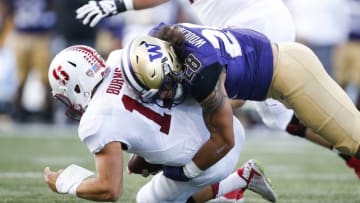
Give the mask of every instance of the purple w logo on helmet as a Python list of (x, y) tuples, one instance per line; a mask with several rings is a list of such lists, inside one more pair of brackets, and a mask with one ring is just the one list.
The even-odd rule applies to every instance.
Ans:
[(156, 59), (158, 58), (162, 58), (163, 55), (161, 51), (161, 47), (158, 45), (153, 44), (145, 43), (145, 45), (147, 48), (148, 54), (149, 52), (149, 57), (151, 62)]

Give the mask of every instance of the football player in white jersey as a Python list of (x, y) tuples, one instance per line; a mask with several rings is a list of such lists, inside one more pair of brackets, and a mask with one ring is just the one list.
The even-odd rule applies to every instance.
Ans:
[[(215, 0), (189, 0), (194, 12), (202, 24), (219, 27), (229, 27), (233, 26), (252, 29), (265, 34), (272, 42), (291, 42), (295, 40), (295, 27), (289, 11), (281, 0), (227, 0), (226, 2)], [(305, 138), (324, 147), (328, 148), (336, 153), (345, 160), (348, 166), (354, 168), (355, 172), (359, 170), (360, 160), (354, 157), (346, 158), (347, 156), (337, 151), (331, 144), (302, 124), (297, 118), (292, 110), (288, 109), (278, 101), (271, 99), (267, 99), (261, 102), (249, 101), (248, 103), (253, 104), (260, 116), (263, 122), (270, 128), (284, 130), (293, 135)], [(103, 0), (99, 2), (90, 1), (86, 4), (77, 10), (77, 18), (83, 20), (83, 24), (88, 24), (93, 27), (103, 18), (122, 12), (129, 10), (138, 10), (153, 7), (169, 0)], [(245, 102), (233, 102), (234, 109), (242, 106)], [(358, 164), (350, 164), (349, 161), (352, 161)]]
[[(197, 103), (189, 99), (181, 105), (168, 109), (162, 108), (153, 104), (142, 104), (135, 92), (125, 84), (120, 65), (122, 50), (113, 51), (106, 63), (94, 49), (86, 46), (77, 45), (66, 48), (55, 56), (49, 68), (49, 79), (54, 96), (68, 106), (67, 116), (77, 119), (81, 118), (78, 131), (80, 139), (95, 156), (96, 177), (88, 178), (95, 173), (76, 165), (71, 165), (65, 169), (54, 172), (47, 166), (44, 171), (44, 179), (53, 191), (64, 194), (70, 194), (86, 199), (97, 201), (117, 201), (121, 196), (123, 185), (123, 151), (143, 156), (150, 163), (164, 165), (162, 171), (155, 175), (137, 194), (137, 202), (201, 202), (206, 200), (204, 195), (189, 197), (206, 186), (211, 193), (206, 195), (212, 198), (216, 187), (216, 192), (220, 195), (239, 188), (252, 190), (272, 202), (276, 202), (276, 196), (272, 189), (268, 178), (264, 175), (259, 163), (254, 160), (249, 160), (243, 167), (232, 173), (237, 164), (244, 139), (244, 130), (238, 120), (234, 119), (235, 143), (231, 151), (213, 166), (203, 171), (196, 167), (192, 160), (199, 148), (209, 139), (210, 135), (202, 120), (201, 108)], [(183, 165), (184, 179), (177, 181), (167, 178), (167, 173), (174, 173), (173, 169)], [(236, 183), (227, 181), (230, 179), (237, 179)], [(224, 182), (217, 183), (225, 178)], [(210, 185), (216, 183), (215, 187)]]

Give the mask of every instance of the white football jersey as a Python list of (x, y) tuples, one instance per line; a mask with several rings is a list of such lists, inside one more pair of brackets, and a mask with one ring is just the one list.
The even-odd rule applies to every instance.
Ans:
[[(170, 165), (180, 165), (188, 163), (201, 146), (209, 139), (209, 133), (202, 118), (201, 106), (194, 100), (188, 100), (180, 105), (169, 109), (162, 108), (154, 104), (142, 104), (130, 87), (126, 85), (119, 66), (120, 62), (120, 52), (116, 50), (117, 55), (112, 62), (108, 60), (108, 63), (112, 69), (111, 73), (107, 76), (99, 87), (88, 107), (81, 119), (79, 127), (79, 134), (80, 138), (86, 145), (92, 153), (99, 152), (108, 142), (117, 141), (127, 144), (128, 152), (137, 154), (144, 157), (148, 162)], [(234, 125), (235, 131), (239, 133), (242, 128), (239, 123), (234, 117)]]
[(192, 4), (194, 12), (202, 23), (209, 26), (224, 27), (234, 26), (251, 29), (255, 30), (264, 34), (274, 42), (293, 41), (295, 40), (295, 27), (293, 23), (292, 17), (289, 11), (281, 0), (228, 0), (224, 1), (214, 0), (194, 0)]

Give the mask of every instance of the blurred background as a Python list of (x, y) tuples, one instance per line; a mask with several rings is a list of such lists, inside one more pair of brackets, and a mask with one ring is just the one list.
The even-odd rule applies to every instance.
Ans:
[(72, 45), (81, 44), (93, 47), (99, 51), (105, 59), (111, 50), (122, 48), (134, 35), (145, 33), (153, 26), (161, 22), (171, 23), (182, 22), (195, 22), (193, 15), (188, 12), (187, 1), (172, 1), (152, 9), (134, 12), (130, 11), (104, 20), (94, 28), (84, 26), (75, 19), (75, 10), (87, 2), (87, 0), (0, 0), (0, 122), (3, 127), (10, 127), (15, 124), (43, 124), (66, 125), (73, 123), (65, 118), (63, 106), (56, 103), (52, 97), (48, 83), (48, 67), (54, 55), (62, 49)]
[[(61, 168), (72, 162), (83, 164), (90, 169), (94, 168), (92, 158), (77, 138), (77, 123), (66, 118), (64, 106), (53, 99), (48, 84), (48, 70), (49, 64), (54, 55), (62, 49), (71, 45), (81, 44), (93, 47), (105, 58), (112, 50), (122, 48), (136, 35), (145, 33), (153, 26), (161, 22), (171, 23), (182, 22), (200, 23), (193, 13), (188, 0), (174, 0), (157, 7), (140, 11), (131, 11), (117, 15), (102, 21), (94, 28), (84, 26), (75, 19), (75, 10), (89, 0), (0, 0), (0, 181), (0, 197), (7, 197), (0, 202), (40, 202), (47, 198), (54, 198), (52, 202), (60, 202), (60, 197), (50, 193), (42, 179), (42, 168), (48, 164)], [(253, 106), (246, 105), (235, 113), (244, 125), (248, 136), (242, 161), (255, 155), (271, 166), (269, 168), (279, 189), (281, 197), (287, 202), (330, 202), (323, 199), (330, 199), (334, 202), (360, 202), (360, 187), (354, 173), (331, 153), (324, 149), (279, 131), (271, 130), (263, 125)], [(360, 0), (283, 0), (293, 16), (296, 28), (296, 40), (309, 46), (319, 57), (327, 71), (346, 91), (359, 109), (360, 105)], [(147, 179), (140, 179), (141, 184), (129, 185), (128, 202), (132, 202), (136, 191)], [(62, 202), (72, 202), (71, 197), (65, 197)], [(19, 182), (27, 183), (20, 188)], [(307, 191), (303, 188), (314, 188)], [(39, 199), (28, 200), (35, 197)], [(358, 192), (353, 192), (355, 187)]]
[[(68, 125), (75, 124), (64, 116), (63, 106), (55, 103), (49, 90), (47, 76), (49, 63), (54, 55), (60, 50), (71, 45), (82, 44), (94, 47), (106, 58), (110, 51), (121, 48), (135, 35), (147, 32), (150, 28), (160, 22), (172, 23), (181, 22), (187, 22), (200, 23), (194, 15), (187, 0), (174, 0), (157, 7), (140, 11), (132, 11), (117, 15), (102, 21), (94, 28), (84, 26), (75, 19), (75, 10), (88, 1), (86, 0), (0, 0), (0, 124), (1, 128), (10, 128), (17, 124), (35, 124)], [(295, 20), (297, 41), (305, 44), (314, 50), (321, 60), (329, 74), (345, 89), (358, 107), (360, 106), (358, 90), (360, 86), (360, 67), (353, 68), (356, 61), (356, 57), (360, 57), (360, 0), (284, 0)], [(246, 105), (237, 114), (247, 128), (262, 125), (258, 116), (251, 105)]]

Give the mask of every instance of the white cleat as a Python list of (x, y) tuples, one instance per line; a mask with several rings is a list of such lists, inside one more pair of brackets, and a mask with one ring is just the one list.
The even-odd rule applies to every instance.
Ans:
[(271, 182), (269, 178), (265, 176), (263, 168), (259, 162), (256, 160), (252, 159), (248, 161), (238, 170), (238, 174), (246, 181), (248, 185), (247, 188), (252, 191), (260, 195), (265, 199), (271, 202), (276, 202), (277, 197), (273, 190), (271, 186)]

